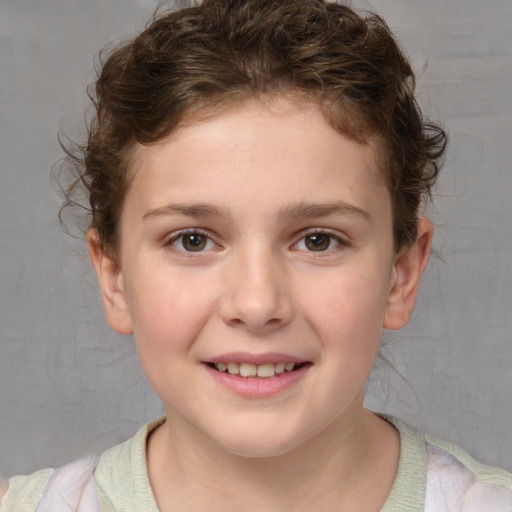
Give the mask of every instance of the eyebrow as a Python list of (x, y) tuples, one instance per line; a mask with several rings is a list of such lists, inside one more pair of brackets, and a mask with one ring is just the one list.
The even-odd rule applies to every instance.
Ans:
[(328, 217), (350, 215), (354, 215), (362, 217), (368, 222), (372, 223), (372, 219), (369, 213), (365, 210), (353, 205), (343, 202), (316, 203), (303, 202), (296, 204), (287, 206), (281, 209), (280, 216), (294, 218), (307, 218)]
[(171, 203), (164, 206), (147, 211), (142, 217), (144, 220), (156, 218), (164, 216), (169, 216), (178, 215), (196, 218), (211, 217), (218, 217), (225, 218), (229, 217), (228, 213), (224, 210), (212, 204), (205, 203), (197, 204), (183, 204)]
[[(356, 215), (371, 223), (372, 221), (370, 214), (366, 211), (356, 206), (344, 202), (320, 203), (300, 202), (300, 203), (282, 207), (279, 212), (278, 218), (314, 218), (329, 217), (347, 215)], [(170, 203), (164, 206), (149, 210), (143, 216), (144, 220), (152, 219), (167, 216), (173, 216), (177, 215), (198, 218), (210, 217), (229, 218), (230, 216), (227, 211), (209, 203), (187, 204)]]

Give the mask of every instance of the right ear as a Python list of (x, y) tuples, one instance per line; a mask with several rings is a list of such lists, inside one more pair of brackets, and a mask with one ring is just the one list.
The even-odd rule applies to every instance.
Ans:
[(109, 323), (113, 329), (122, 334), (130, 334), (134, 331), (132, 324), (125, 292), (123, 274), (119, 264), (107, 254), (95, 229), (89, 229), (87, 233), (87, 240), (90, 258), (98, 277), (102, 293), (102, 299), (106, 317)]

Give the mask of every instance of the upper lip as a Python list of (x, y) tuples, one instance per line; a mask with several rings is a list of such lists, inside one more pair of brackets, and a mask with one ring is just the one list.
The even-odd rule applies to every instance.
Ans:
[(206, 363), (218, 364), (219, 363), (249, 363), (257, 365), (282, 362), (285, 363), (304, 363), (309, 361), (288, 354), (280, 353), (274, 353), (254, 354), (242, 352), (232, 352), (209, 358), (203, 361)]

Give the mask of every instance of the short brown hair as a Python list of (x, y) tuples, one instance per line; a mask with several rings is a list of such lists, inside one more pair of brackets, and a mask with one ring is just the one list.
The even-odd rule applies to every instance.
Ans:
[(98, 79), (89, 91), (96, 113), (89, 125), (88, 141), (78, 152), (68, 149), (68, 161), (80, 175), (67, 192), (67, 204), (74, 203), (72, 196), (81, 186), (87, 190), (92, 216), (90, 226), (96, 230), (105, 249), (115, 254), (117, 246), (117, 231), (124, 198), (129, 185), (130, 152), (136, 143), (151, 144), (165, 137), (191, 114), (196, 115), (255, 96), (298, 93), (320, 104), (328, 121), (342, 133), (360, 142), (377, 137), (383, 149), (383, 173), (392, 198), (395, 249), (411, 245), (416, 237), (416, 221), (422, 199), (429, 194), (439, 170), (438, 162), (446, 145), (446, 134), (436, 125), (424, 120), (414, 97), (415, 79), (408, 60), (398, 46), (385, 22), (375, 14), (360, 15), (347, 6), (322, 0), (205, 0), (201, 3), (157, 13), (146, 29), (135, 38), (105, 54)]

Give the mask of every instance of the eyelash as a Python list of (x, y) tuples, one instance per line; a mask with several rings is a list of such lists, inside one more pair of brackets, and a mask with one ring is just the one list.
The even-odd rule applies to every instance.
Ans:
[[(197, 251), (187, 250), (184, 246), (185, 237), (187, 236), (195, 235), (203, 238), (207, 247), (210, 244), (218, 248), (219, 247), (209, 233), (200, 229), (195, 228), (180, 231), (171, 235), (171, 236), (164, 241), (164, 246), (172, 249), (188, 257), (192, 257), (196, 254), (204, 252), (213, 248), (213, 247), (204, 248), (204, 247)], [(181, 239), (181, 248), (176, 246), (180, 241)]]
[[(315, 257), (324, 257), (344, 249), (349, 246), (349, 242), (338, 234), (340, 233), (325, 229), (313, 229), (302, 233), (300, 239), (292, 245), (292, 248), (314, 254)], [(329, 240), (329, 245), (327, 248), (315, 251), (316, 250), (309, 250), (306, 248), (302, 249), (298, 248), (299, 244), (302, 243), (306, 244), (306, 239), (315, 235), (326, 236)], [(334, 241), (337, 245), (334, 247), (330, 247)]]
[[(292, 245), (291, 249), (315, 254), (316, 257), (321, 257), (343, 249), (350, 244), (336, 232), (325, 229), (312, 229), (301, 234), (301, 238)], [(172, 235), (165, 241), (164, 246), (171, 248), (186, 256), (191, 257), (195, 255), (212, 249), (215, 247), (220, 247), (209, 233), (203, 230), (194, 228), (181, 231)], [(306, 240), (316, 235), (328, 237), (328, 246), (324, 249), (320, 249), (316, 251), (312, 249), (297, 247), (302, 243), (307, 244)], [(186, 235), (195, 235), (204, 239), (204, 245), (197, 251), (191, 250), (187, 250), (184, 245)], [(334, 241), (337, 245), (334, 247), (330, 247)], [(181, 241), (181, 247), (176, 247)], [(201, 244), (201, 240), (197, 241)]]

